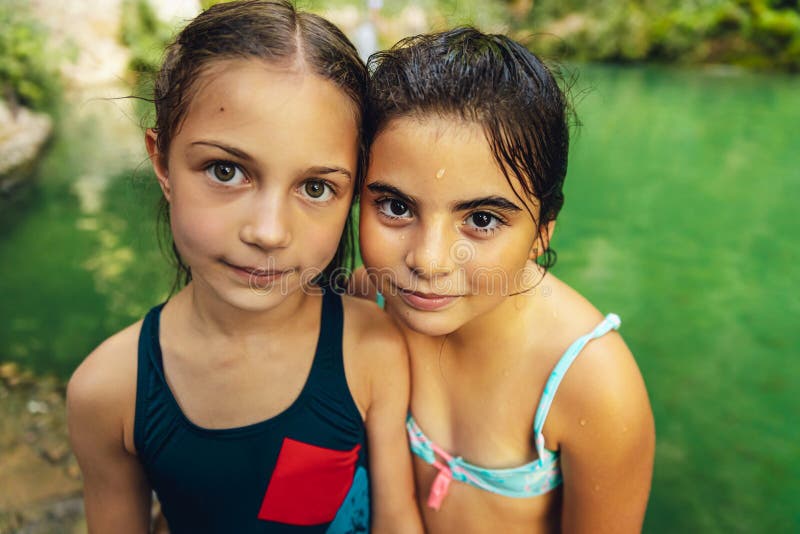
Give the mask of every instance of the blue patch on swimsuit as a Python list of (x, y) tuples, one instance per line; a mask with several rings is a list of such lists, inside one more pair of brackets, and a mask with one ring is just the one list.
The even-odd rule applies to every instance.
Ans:
[(369, 532), (369, 485), (366, 470), (362, 467), (358, 467), (354, 476), (352, 486), (333, 521), (326, 532), (330, 534), (346, 534), (365, 533)]

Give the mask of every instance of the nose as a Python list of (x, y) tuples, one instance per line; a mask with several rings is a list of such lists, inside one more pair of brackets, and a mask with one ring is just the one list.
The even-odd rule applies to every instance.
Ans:
[(430, 280), (449, 275), (455, 268), (455, 263), (450, 252), (451, 246), (448, 229), (445, 222), (438, 224), (429, 224), (424, 227), (418, 240), (409, 248), (405, 260), (407, 267), (417, 276), (426, 280)]
[(291, 205), (277, 190), (270, 191), (266, 190), (252, 198), (252, 202), (246, 209), (246, 218), (240, 230), (240, 237), (243, 242), (264, 249), (286, 248), (292, 241), (291, 222)]

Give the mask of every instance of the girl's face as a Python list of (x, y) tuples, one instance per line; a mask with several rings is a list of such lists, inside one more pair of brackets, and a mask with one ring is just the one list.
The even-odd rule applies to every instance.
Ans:
[(369, 169), (361, 203), (360, 226), (361, 252), (370, 275), (377, 278), (381, 291), (396, 314), (410, 329), (429, 335), (446, 335), (497, 307), (510, 294), (521, 292), (535, 284), (541, 277), (533, 262), (539, 242), (529, 208), (538, 218), (536, 200), (521, 202), (495, 161), (480, 125), (431, 117), (424, 119), (403, 118), (392, 121), (373, 142)]
[[(156, 164), (156, 172), (170, 206), (172, 231), (179, 253), (192, 272), (193, 283), (238, 308), (255, 311), (274, 307), (324, 269), (335, 254), (351, 202), (357, 162), (357, 125), (352, 101), (331, 82), (297, 67), (282, 68), (256, 60), (218, 61), (202, 75), (183, 123), (171, 142), (165, 169)], [(149, 132), (147, 146), (153, 156), (155, 149), (155, 134)]]

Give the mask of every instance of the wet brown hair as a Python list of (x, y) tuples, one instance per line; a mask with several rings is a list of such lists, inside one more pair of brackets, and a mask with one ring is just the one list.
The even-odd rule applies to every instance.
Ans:
[[(512, 188), (538, 200), (540, 208), (539, 220), (530, 213), (539, 231), (540, 242), (549, 222), (555, 220), (564, 202), (563, 186), (567, 170), (570, 122), (575, 118), (568, 100), (550, 69), (537, 57), (521, 44), (504, 35), (485, 34), (472, 27), (461, 27), (445, 31), (405, 38), (389, 50), (374, 54), (369, 61), (371, 76), (366, 128), (369, 143), (393, 120), (406, 117), (423, 118), (430, 115), (467, 121), (481, 126), (496, 161)], [(537, 261), (547, 270), (556, 263), (556, 252), (548, 246)]]
[[(217, 61), (235, 59), (259, 59), (269, 63), (290, 66), (299, 59), (314, 73), (332, 82), (352, 100), (359, 139), (359, 152), (355, 180), (354, 195), (360, 190), (365, 170), (366, 150), (361, 125), (367, 90), (367, 71), (354, 46), (336, 26), (318, 15), (298, 10), (287, 0), (247, 0), (218, 4), (201, 13), (184, 28), (167, 48), (162, 65), (155, 78), (153, 93), (156, 113), (154, 130), (157, 134), (157, 147), (161, 159), (159, 163), (165, 167), (171, 141), (180, 129), (204, 72)], [(353, 266), (355, 236), (352, 218), (348, 217), (336, 254), (322, 274), (321, 283), (341, 284), (342, 273)], [(191, 269), (182, 260), (170, 232), (169, 203), (162, 197), (159, 208), (159, 236), (164, 248), (170, 247), (177, 270), (172, 292), (191, 280)]]

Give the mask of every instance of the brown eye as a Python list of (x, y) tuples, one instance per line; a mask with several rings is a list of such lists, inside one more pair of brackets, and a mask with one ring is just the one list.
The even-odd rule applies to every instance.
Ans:
[(310, 181), (305, 183), (305, 191), (308, 196), (314, 198), (318, 198), (322, 197), (325, 192), (325, 186), (322, 182), (316, 181)]
[(464, 222), (470, 228), (474, 231), (484, 234), (491, 235), (501, 227), (508, 224), (498, 216), (489, 212), (479, 211), (469, 215)]
[(486, 228), (492, 223), (493, 215), (483, 212), (479, 212), (472, 215), (471, 218), (474, 225), (479, 228)]
[(375, 204), (379, 213), (388, 218), (393, 220), (406, 219), (410, 219), (412, 216), (410, 209), (406, 202), (396, 198), (382, 198), (375, 201)]
[(307, 180), (302, 186), (301, 192), (307, 197), (305, 198), (318, 202), (326, 202), (335, 196), (335, 192), (330, 184), (322, 180)]
[(236, 173), (236, 166), (229, 163), (224, 162), (220, 162), (213, 165), (213, 171), (214, 177), (220, 181), (225, 182), (229, 182), (235, 177)]
[(392, 215), (397, 216), (403, 216), (408, 210), (406, 204), (401, 201), (393, 198), (390, 202), (389, 207)]

